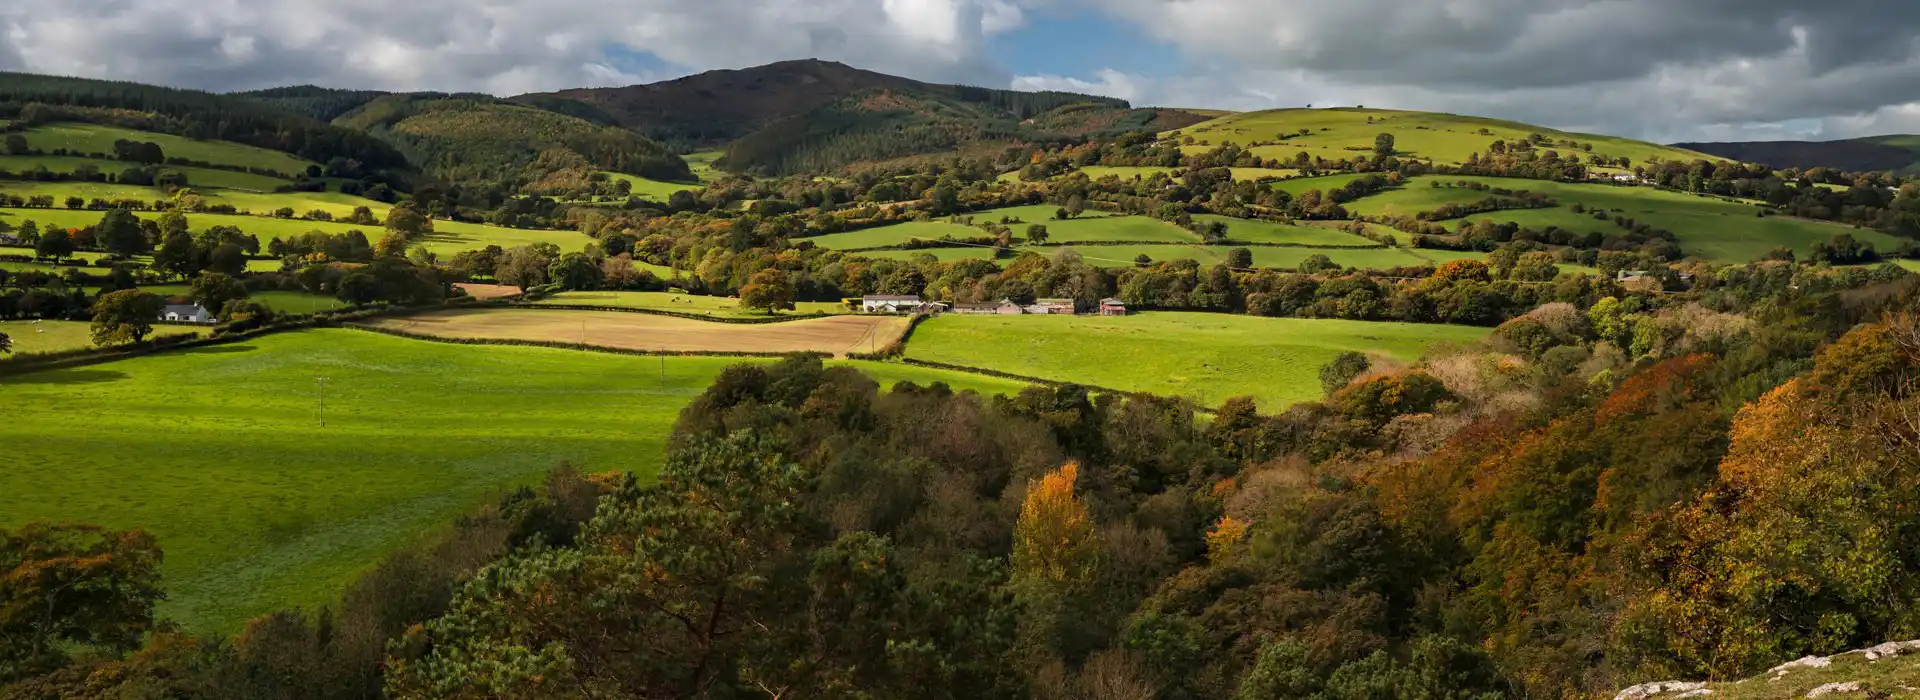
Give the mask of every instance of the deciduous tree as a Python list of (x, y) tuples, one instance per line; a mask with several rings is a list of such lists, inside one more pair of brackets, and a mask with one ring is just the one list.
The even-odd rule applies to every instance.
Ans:
[(165, 305), (164, 299), (156, 295), (136, 290), (121, 290), (102, 295), (94, 303), (92, 309), (92, 340), (96, 345), (107, 346), (141, 342), (152, 331), (152, 325), (158, 318)]

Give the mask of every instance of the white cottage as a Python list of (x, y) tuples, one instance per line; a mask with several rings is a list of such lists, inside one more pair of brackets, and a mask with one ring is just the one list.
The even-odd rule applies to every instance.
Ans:
[(198, 304), (171, 304), (164, 307), (158, 320), (174, 322), (199, 323), (213, 323), (217, 320), (211, 312)]

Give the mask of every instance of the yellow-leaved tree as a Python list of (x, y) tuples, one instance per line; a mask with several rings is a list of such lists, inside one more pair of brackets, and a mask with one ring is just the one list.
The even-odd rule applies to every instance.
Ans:
[(1101, 543), (1088, 508), (1074, 493), (1079, 466), (1070, 462), (1029, 484), (1014, 534), (1011, 587), (1021, 611), (1018, 632), (1022, 656), (1037, 669), (1091, 648), (1091, 641), (1083, 638), (1086, 626), (1081, 624), (1091, 611), (1085, 608), (1094, 597), (1086, 595), (1098, 575)]

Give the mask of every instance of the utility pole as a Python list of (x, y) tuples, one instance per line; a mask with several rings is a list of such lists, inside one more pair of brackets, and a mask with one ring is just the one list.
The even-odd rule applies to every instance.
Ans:
[(665, 355), (663, 354), (659, 356), (660, 366), (660, 385), (664, 388), (667, 383), (666, 378)]
[(330, 378), (322, 377), (317, 377), (315, 381), (318, 388), (319, 408), (319, 426), (323, 428), (326, 426), (324, 412), (325, 408), (324, 401), (324, 389)]

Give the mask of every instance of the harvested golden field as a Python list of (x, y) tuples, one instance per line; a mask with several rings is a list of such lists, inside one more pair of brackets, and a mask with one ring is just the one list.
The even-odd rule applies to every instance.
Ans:
[(485, 300), (517, 295), (523, 293), (518, 287), (507, 285), (464, 283), (458, 283), (454, 285), (465, 291), (468, 295), (478, 299)]
[(576, 343), (612, 348), (650, 351), (775, 353), (798, 352), (824, 352), (840, 355), (884, 347), (899, 339), (908, 326), (908, 318), (893, 316), (848, 316), (759, 324), (720, 323), (638, 313), (517, 309), (447, 311), (400, 318), (382, 318), (364, 325), (436, 337)]

